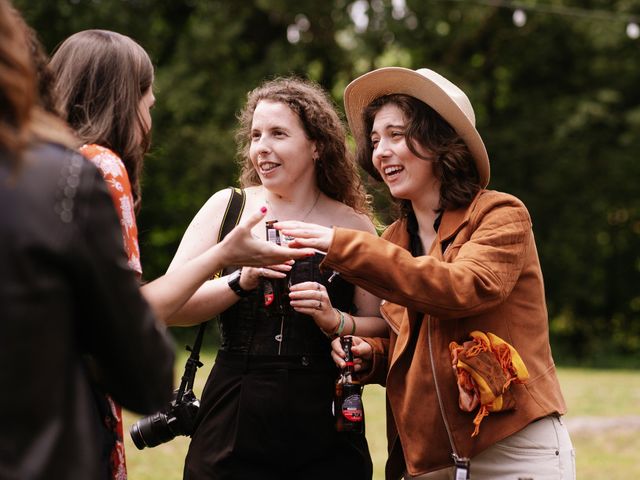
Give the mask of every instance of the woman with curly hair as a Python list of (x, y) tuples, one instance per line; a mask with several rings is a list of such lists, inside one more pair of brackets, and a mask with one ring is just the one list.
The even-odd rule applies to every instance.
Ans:
[[(185, 466), (186, 479), (281, 478), (325, 479), (339, 471), (352, 479), (371, 478), (371, 460), (363, 434), (336, 433), (331, 408), (337, 369), (331, 363), (330, 337), (348, 334), (383, 335), (387, 329), (378, 314), (379, 299), (327, 271), (319, 271), (322, 254), (311, 258), (265, 268), (242, 268), (204, 286), (183, 309), (178, 324), (191, 326), (220, 313), (221, 348), (206, 386)], [(317, 84), (295, 78), (281, 78), (269, 81), (249, 93), (247, 102), (239, 117), (238, 149), (242, 164), (241, 182), (249, 211), (265, 202), (271, 209), (265, 220), (295, 219), (375, 233), (355, 163), (347, 152), (345, 130), (328, 96)], [(215, 193), (198, 213), (187, 230), (171, 267), (176, 267), (215, 242), (230, 193), (226, 190)], [(283, 281), (286, 289), (282, 298), (273, 297), (272, 287)], [(265, 224), (255, 230), (255, 234), (265, 239)]]

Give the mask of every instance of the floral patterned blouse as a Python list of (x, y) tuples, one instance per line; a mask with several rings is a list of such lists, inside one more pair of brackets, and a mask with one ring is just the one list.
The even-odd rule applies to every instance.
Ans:
[[(124, 164), (119, 156), (112, 151), (99, 145), (92, 144), (82, 146), (79, 151), (97, 166), (106, 182), (120, 220), (124, 245), (128, 258), (128, 264), (140, 280), (142, 273), (138, 241), (138, 234), (130, 181)], [(113, 432), (115, 440), (110, 456), (110, 472), (109, 479), (114, 480), (127, 480), (127, 475), (123, 433), (123, 423), (121, 407), (107, 394), (106, 399), (110, 412), (103, 420), (106, 427)]]
[(118, 155), (109, 149), (95, 144), (81, 146), (80, 152), (97, 166), (106, 181), (120, 220), (125, 248), (130, 268), (141, 278), (142, 272), (138, 239), (138, 233), (134, 209), (133, 198), (129, 178), (124, 164)]

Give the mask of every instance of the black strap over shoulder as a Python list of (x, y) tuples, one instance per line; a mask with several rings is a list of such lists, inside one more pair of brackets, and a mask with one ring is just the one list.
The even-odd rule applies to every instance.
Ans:
[(246, 201), (246, 196), (244, 191), (245, 190), (233, 187), (229, 187), (231, 190), (231, 196), (224, 215), (218, 238), (218, 243), (237, 225), (244, 209)]
[[(246, 203), (246, 195), (243, 189), (232, 187), (228, 187), (231, 191), (231, 195), (224, 214), (220, 229), (218, 234), (217, 243), (220, 243), (233, 229), (239, 222)], [(222, 269), (216, 273), (215, 278), (221, 277), (223, 273)]]
[[(199, 360), (199, 353), (202, 343), (205, 329), (208, 322), (204, 322), (200, 324), (194, 345), (192, 348), (188, 346), (186, 347), (191, 353), (186, 362), (185, 369), (179, 389), (176, 398), (177, 403), (181, 401), (185, 391), (193, 389), (194, 382), (197, 369), (203, 365)], [(231, 195), (224, 214), (217, 241), (219, 243), (238, 223), (241, 217), (246, 201), (246, 195), (243, 189), (233, 187), (229, 187), (231, 190)], [(224, 272), (222, 268), (215, 274), (214, 278), (220, 278)]]

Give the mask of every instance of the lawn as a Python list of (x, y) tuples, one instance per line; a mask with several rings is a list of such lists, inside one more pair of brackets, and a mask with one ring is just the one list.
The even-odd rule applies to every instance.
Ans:
[[(577, 458), (578, 479), (583, 480), (614, 480), (640, 477), (640, 462), (636, 461), (640, 445), (640, 372), (631, 371), (572, 369), (559, 369), (560, 380), (570, 411), (566, 418), (571, 431)], [(177, 480), (182, 478), (183, 461), (188, 445), (188, 438), (182, 437), (152, 449), (137, 450), (126, 433), (127, 462), (130, 480)], [(366, 387), (364, 397), (367, 420), (367, 436), (374, 461), (374, 480), (384, 479), (384, 462), (386, 458), (385, 415), (384, 389), (378, 386), (371, 385)], [(213, 361), (212, 354), (204, 354), (201, 359), (205, 365), (199, 372), (196, 381), (196, 391), (199, 395)], [(139, 417), (125, 412), (125, 426), (127, 430)], [(178, 364), (176, 376), (178, 380), (182, 374), (183, 357)]]

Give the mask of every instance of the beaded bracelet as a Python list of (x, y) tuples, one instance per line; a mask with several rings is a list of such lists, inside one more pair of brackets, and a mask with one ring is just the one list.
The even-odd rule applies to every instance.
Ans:
[(342, 335), (345, 325), (345, 318), (343, 312), (335, 308), (334, 309), (339, 316), (339, 324), (333, 335), (335, 337), (339, 337)]
[(352, 322), (352, 329), (350, 335), (353, 336), (355, 335), (356, 331), (356, 324), (355, 317), (352, 315), (348, 314)]
[(338, 322), (334, 330), (330, 333), (326, 331), (322, 330), (322, 331), (326, 337), (333, 340), (333, 339), (337, 338), (344, 328), (344, 317), (342, 313), (337, 308), (332, 309), (336, 312), (336, 319)]

